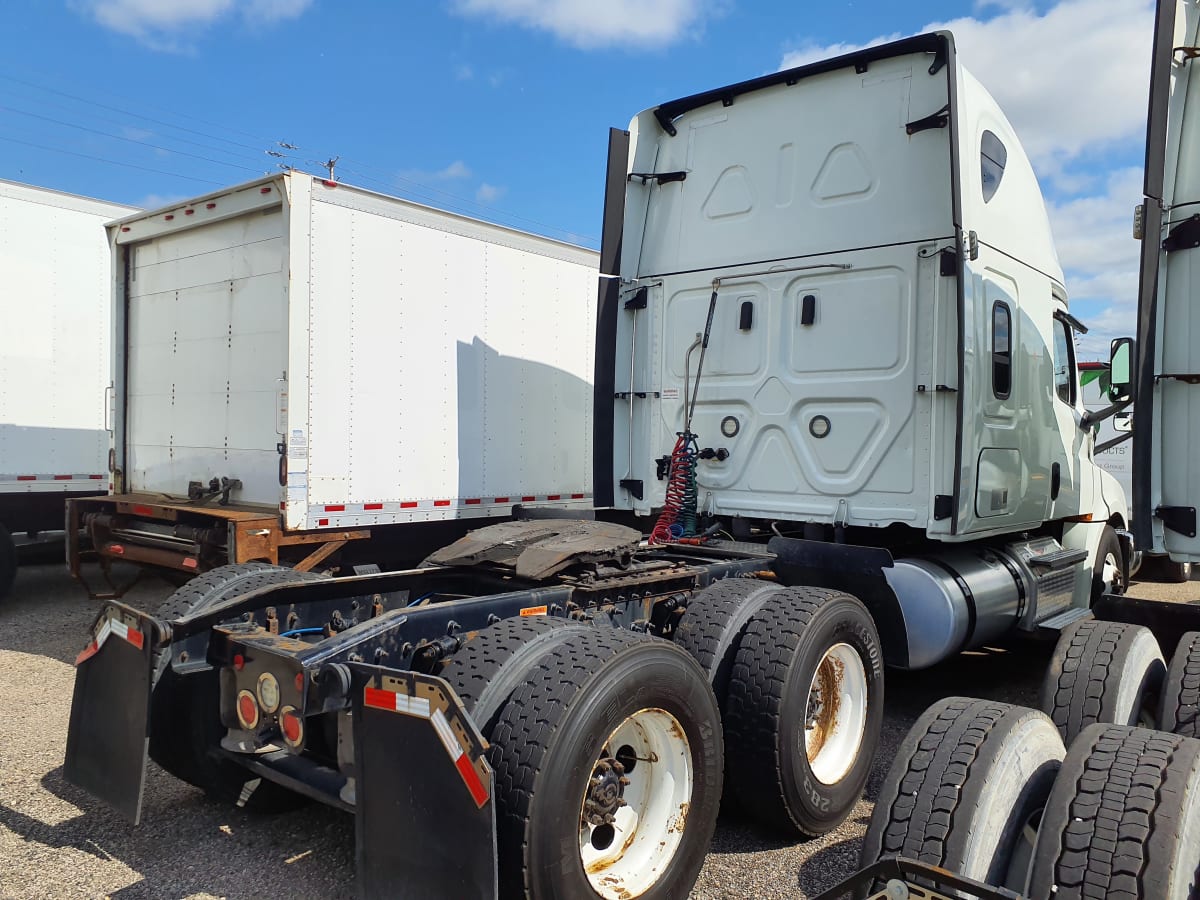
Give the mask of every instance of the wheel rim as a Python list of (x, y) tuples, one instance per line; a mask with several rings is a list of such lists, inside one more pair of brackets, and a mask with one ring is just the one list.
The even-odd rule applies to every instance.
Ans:
[(694, 779), (691, 748), (680, 722), (670, 713), (656, 708), (634, 712), (609, 735), (592, 769), (581, 806), (579, 842), (581, 862), (592, 889), (607, 900), (638, 897), (661, 879), (682, 840)]
[(805, 718), (804, 745), (810, 769), (817, 780), (826, 785), (836, 784), (847, 774), (857, 758), (865, 730), (867, 707), (867, 675), (861, 657), (850, 644), (838, 643), (829, 648), (821, 659), (810, 685)]
[(1121, 570), (1119, 562), (1114, 553), (1110, 552), (1105, 556), (1101, 572), (1101, 579), (1106, 593), (1119, 594), (1123, 592), (1123, 586), (1121, 578)]

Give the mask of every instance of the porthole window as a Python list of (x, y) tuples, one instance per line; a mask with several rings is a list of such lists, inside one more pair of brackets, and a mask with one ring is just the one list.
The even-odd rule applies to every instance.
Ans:
[(1007, 151), (1004, 145), (996, 135), (990, 131), (983, 131), (981, 143), (981, 165), (982, 193), (984, 201), (988, 202), (995, 194), (1002, 180), (1007, 159)]

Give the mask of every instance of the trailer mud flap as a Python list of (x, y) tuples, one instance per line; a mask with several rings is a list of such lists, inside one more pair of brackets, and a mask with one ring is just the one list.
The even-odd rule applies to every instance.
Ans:
[(485, 757), (487, 745), (447, 682), (433, 676), (362, 665), (353, 667), (352, 707), (355, 753), (356, 846), (360, 897), (421, 898), (434, 896), (461, 898), (495, 898), (498, 892), (495, 809), (492, 772)]
[(93, 625), (91, 641), (76, 659), (76, 676), (69, 723), (64, 768), (64, 778), (115, 808), (135, 825), (139, 822), (148, 751), (148, 733), (154, 647), (159, 643), (162, 629), (154, 619), (120, 603), (107, 602)]

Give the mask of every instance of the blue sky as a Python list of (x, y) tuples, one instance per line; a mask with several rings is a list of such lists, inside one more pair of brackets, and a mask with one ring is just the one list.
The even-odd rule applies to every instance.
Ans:
[(846, 2), (822, 5), (768, 0), (41, 0), (8, 5), (0, 42), (0, 177), (136, 205), (155, 206), (256, 177), (286, 163), (312, 172), (334, 155), (344, 181), (592, 246), (598, 247), (607, 128), (658, 102), (884, 40), (947, 25), (956, 33), (962, 60), (997, 97), (1022, 137), (1042, 179), (1075, 313), (1095, 327), (1081, 345), (1086, 359), (1106, 356), (1108, 336), (1133, 330), (1137, 246), (1130, 236), (1132, 209), (1138, 201), (1152, 17), (1151, 0), (1063, 0), (1057, 3)]

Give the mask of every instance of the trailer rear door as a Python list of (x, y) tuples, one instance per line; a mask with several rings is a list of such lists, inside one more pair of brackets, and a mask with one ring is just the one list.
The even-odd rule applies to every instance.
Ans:
[(279, 412), (286, 365), (288, 278), (281, 182), (260, 183), (118, 226), (117, 241), (124, 244), (126, 384), (125, 449), (126, 490), (186, 495), (189, 483), (224, 477), (240, 479), (243, 487), (231, 495), (236, 502), (276, 506), (279, 502)]

